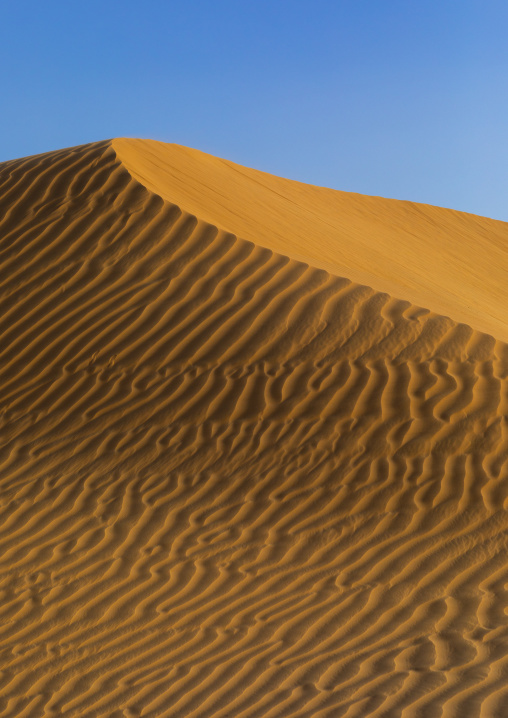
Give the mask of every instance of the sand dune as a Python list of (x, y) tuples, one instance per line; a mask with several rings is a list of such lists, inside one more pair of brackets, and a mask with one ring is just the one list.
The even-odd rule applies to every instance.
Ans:
[(10, 162), (0, 165), (0, 338), (0, 716), (149, 716), (334, 717), (505, 716), (508, 703), (508, 481), (508, 358), (506, 308), (507, 224), (446, 210), (314, 188), (265, 175), (184, 148), (117, 139)]
[(508, 341), (507, 295), (508, 277), (508, 224), (443, 208), (342, 192), (303, 184), (263, 173), (187, 148), (153, 141), (115, 139), (113, 146), (120, 160), (144, 186), (200, 218), (274, 251), (409, 301)]

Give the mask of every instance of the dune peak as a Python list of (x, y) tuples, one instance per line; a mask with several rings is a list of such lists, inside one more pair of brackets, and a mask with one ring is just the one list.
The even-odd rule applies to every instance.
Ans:
[(508, 342), (508, 223), (434, 206), (361, 195), (308, 185), (247, 168), (190, 148), (148, 140), (115, 139), (112, 144), (120, 160), (134, 177), (150, 190), (207, 222), (282, 254), (432, 310)]

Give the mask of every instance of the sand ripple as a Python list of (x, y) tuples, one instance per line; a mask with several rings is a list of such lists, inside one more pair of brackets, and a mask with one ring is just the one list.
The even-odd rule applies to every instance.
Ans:
[(134, 180), (107, 142), (0, 165), (0, 434), (0, 716), (147, 716), (330, 717), (505, 716), (508, 703), (508, 590), (508, 391), (508, 347), (463, 324), (296, 261), (221, 230), (161, 198)]

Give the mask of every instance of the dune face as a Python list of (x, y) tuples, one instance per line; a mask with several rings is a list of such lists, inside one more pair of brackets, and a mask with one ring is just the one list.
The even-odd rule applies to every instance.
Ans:
[[(9, 162), (0, 166), (0, 374), (0, 592), (0, 716), (151, 716), (334, 717), (505, 716), (508, 703), (508, 512), (508, 363), (506, 306), (507, 224), (450, 211), (339, 193), (280, 180), (189, 150), (140, 141), (114, 140)], [(439, 247), (461, 259), (448, 267), (436, 266)], [(404, 255), (399, 250), (410, 235), (415, 239)], [(425, 310), (414, 299), (428, 297)]]

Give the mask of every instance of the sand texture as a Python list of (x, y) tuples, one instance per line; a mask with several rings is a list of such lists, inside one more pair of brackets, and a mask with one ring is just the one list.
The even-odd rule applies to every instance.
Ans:
[(142, 141), (114, 140), (3, 163), (0, 172), (0, 717), (51, 717), (410, 718), (505, 718), (508, 714), (508, 284), (508, 224), (453, 211), (326, 190), (272, 177), (185, 148)]

